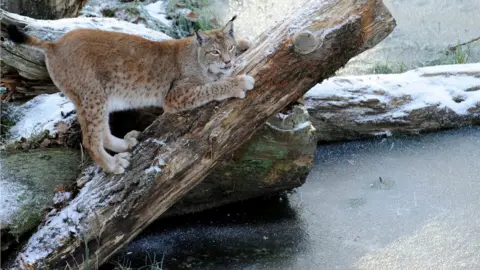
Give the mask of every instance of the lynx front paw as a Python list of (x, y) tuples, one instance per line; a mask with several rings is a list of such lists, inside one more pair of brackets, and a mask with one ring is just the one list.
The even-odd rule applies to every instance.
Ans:
[(130, 164), (129, 160), (131, 156), (131, 154), (127, 152), (123, 152), (125, 153), (120, 153), (113, 156), (113, 166), (112, 173), (117, 174), (122, 174), (126, 171), (125, 170)]
[(128, 149), (130, 150), (139, 143), (137, 139), (140, 134), (140, 132), (135, 130), (133, 130), (129, 132), (124, 136), (124, 140), (128, 143)]
[(254, 87), (255, 82), (254, 78), (248, 75), (244, 74), (245, 75), (241, 75), (241, 76), (243, 80), (243, 89), (250, 90), (252, 90)]
[(239, 89), (234, 93), (234, 97), (240, 98), (241, 99), (245, 98), (246, 94), (245, 92), (254, 88), (255, 81), (254, 78), (248, 75), (244, 74), (245, 75), (240, 75), (236, 78), (239, 80)]

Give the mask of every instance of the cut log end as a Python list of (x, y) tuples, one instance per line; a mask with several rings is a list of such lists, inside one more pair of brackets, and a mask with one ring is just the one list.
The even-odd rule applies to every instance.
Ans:
[(308, 54), (314, 51), (319, 47), (320, 41), (309, 31), (301, 31), (303, 32), (299, 32), (294, 35), (293, 40), (294, 49), (297, 53), (304, 54)]

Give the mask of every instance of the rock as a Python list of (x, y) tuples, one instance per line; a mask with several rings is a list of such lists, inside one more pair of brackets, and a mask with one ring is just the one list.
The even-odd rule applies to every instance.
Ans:
[(78, 151), (65, 148), (58, 148), (56, 149), (39, 149), (26, 152), (22, 151), (3, 153), (0, 159), (1, 172), (0, 173), (0, 199), (2, 207), (0, 211), (0, 224), (2, 248), (2, 252), (6, 250), (24, 234), (37, 226), (41, 222), (42, 218), (50, 209), (54, 205), (53, 198), (57, 187), (72, 185), (77, 177), (81, 169), (81, 157)]

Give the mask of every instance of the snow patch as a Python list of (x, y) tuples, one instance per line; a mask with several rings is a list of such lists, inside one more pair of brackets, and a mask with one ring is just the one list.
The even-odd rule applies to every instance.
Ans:
[(161, 173), (162, 171), (162, 169), (158, 166), (152, 166), (148, 168), (145, 171), (146, 174), (149, 174), (153, 172), (157, 173)]
[(54, 94), (43, 94), (38, 96), (15, 109), (21, 115), (21, 119), (10, 129), (10, 139), (17, 140), (23, 137), (28, 138), (36, 133), (48, 130), (51, 134), (55, 134), (55, 124), (60, 121), (65, 121), (66, 123), (70, 123), (77, 117), (73, 114), (64, 119), (62, 115), (74, 110), (74, 105), (69, 101), (67, 97), (62, 97), (59, 92)]
[(60, 192), (55, 193), (53, 200), (54, 204), (60, 204), (65, 203), (70, 199), (72, 195), (71, 192), (60, 191)]
[(289, 129), (282, 129), (277, 127), (273, 125), (268, 122), (266, 122), (267, 125), (273, 129), (283, 132), (296, 132), (307, 128), (314, 129), (311, 122), (310, 121), (307, 121), (296, 124), (293, 128)]
[(150, 138), (145, 141), (147, 142), (151, 142), (161, 146), (166, 146), (166, 144), (164, 140), (159, 140), (151, 138)]
[(376, 132), (375, 131), (374, 136), (385, 136), (389, 137), (392, 136), (392, 132), (389, 130), (384, 130), (382, 131)]
[(158, 164), (153, 164), (153, 165), (146, 169), (145, 168), (145, 173), (148, 174), (152, 173), (153, 172), (157, 173), (161, 173), (162, 171), (161, 167), (166, 165), (165, 161), (163, 159), (159, 159), (157, 163)]
[(313, 124), (309, 121), (307, 121), (296, 125), (291, 131), (296, 131), (304, 129), (312, 125)]
[(325, 29), (322, 34), (322, 39), (325, 39), (326, 36), (331, 33), (340, 29), (346, 25), (351, 23), (357, 20), (359, 20), (360, 16), (358, 15), (350, 15), (349, 17), (340, 24), (334, 26), (330, 28)]
[(288, 114), (278, 113), (277, 115), (280, 119), (285, 120), (288, 116)]
[(23, 196), (28, 193), (28, 188), (21, 184), (15, 182), (0, 180), (0, 205), (2, 206), (0, 209), (0, 229), (11, 224), (16, 213), (19, 211), (23, 204), (19, 198)]
[(144, 8), (148, 13), (151, 17), (166, 25), (167, 26), (172, 26), (172, 20), (167, 19), (166, 16), (166, 9), (167, 5), (166, 1), (157, 1), (159, 2), (152, 3), (145, 6), (144, 7)]

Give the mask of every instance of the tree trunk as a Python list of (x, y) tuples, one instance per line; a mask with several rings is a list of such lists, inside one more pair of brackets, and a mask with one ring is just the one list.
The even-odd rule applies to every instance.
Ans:
[(219, 103), (214, 102), (189, 112), (162, 115), (141, 134), (139, 144), (133, 151), (131, 167), (122, 175), (106, 175), (96, 166), (87, 167), (80, 180), (86, 183), (79, 193), (62, 211), (52, 218), (33, 235), (18, 256), (14, 266), (18, 269), (30, 269), (45, 266), (55, 269), (62, 269), (67, 265), (74, 269), (99, 266), (103, 263), (203, 180), (220, 160), (241, 146), (265, 123), (270, 116), (301, 96), (318, 82), (332, 75), (353, 57), (375, 45), (386, 37), (395, 27), (394, 19), (380, 0), (350, 0), (320, 1), (305, 1), (304, 7), (287, 15), (282, 22), (268, 30), (256, 40), (255, 46), (238, 58), (245, 64), (236, 70), (235, 74), (248, 73), (256, 79), (255, 89), (249, 92), (244, 100), (230, 100)]
[(314, 127), (318, 130), (317, 139), (322, 142), (352, 140), (370, 138), (377, 136), (404, 135), (412, 135), (480, 123), (480, 63), (472, 64), (425, 67), (400, 74), (348, 76), (334, 77), (316, 86), (305, 95), (304, 103), (308, 110)]
[(87, 1), (88, 0), (1, 0), (0, 8), (1, 8), (10, 12), (37, 19), (46, 19), (50, 20), (64, 18), (77, 17), (80, 11)]

